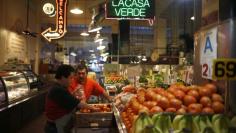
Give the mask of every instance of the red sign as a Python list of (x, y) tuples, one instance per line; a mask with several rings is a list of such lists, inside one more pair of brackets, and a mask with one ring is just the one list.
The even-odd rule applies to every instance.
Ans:
[(56, 0), (57, 8), (56, 14), (57, 12), (56, 18), (57, 16), (56, 23), (56, 28), (53, 32), (51, 29), (51, 27), (50, 27), (41, 33), (42, 36), (49, 41), (51, 41), (53, 39), (58, 39), (64, 36), (64, 35), (67, 31), (66, 30), (66, 12), (67, 4), (67, 0)]

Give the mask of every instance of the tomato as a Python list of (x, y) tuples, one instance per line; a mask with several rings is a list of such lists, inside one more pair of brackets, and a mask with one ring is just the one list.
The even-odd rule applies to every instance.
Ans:
[(224, 101), (221, 95), (215, 93), (211, 95), (213, 96), (211, 98), (213, 99), (211, 100), (215, 102), (216, 101), (223, 103)]
[(153, 106), (155, 107), (151, 108), (150, 112), (153, 113), (158, 113), (163, 112), (163, 109), (162, 108), (158, 106)]
[(214, 110), (213, 109), (209, 107), (206, 107), (202, 109), (202, 113), (213, 114), (214, 114)]
[(180, 90), (176, 90), (174, 93), (175, 97), (180, 100), (184, 100), (183, 99), (185, 95), (185, 93), (184, 92)]
[(168, 108), (164, 111), (169, 112), (174, 112), (172, 113), (176, 112), (176, 108)]
[(212, 107), (215, 113), (223, 113), (224, 111), (224, 106), (221, 102), (215, 101), (217, 102), (213, 102)]
[(201, 96), (200, 102), (203, 106), (204, 107), (211, 107), (212, 103), (211, 99), (209, 97), (205, 96), (203, 96), (202, 98)]
[(199, 90), (199, 95), (202, 96), (206, 96), (210, 97), (212, 95), (211, 90), (207, 88), (201, 87)]
[(149, 101), (145, 102), (142, 104), (150, 109), (158, 104), (156, 103), (158, 102), (152, 101)]
[(197, 90), (189, 90), (187, 94), (187, 95), (194, 96), (196, 99), (197, 101), (199, 98), (199, 94)]
[(170, 107), (178, 109), (181, 108), (182, 103), (183, 102), (177, 99), (173, 98), (174, 99), (170, 99), (169, 104), (170, 102)]
[(181, 108), (179, 109), (178, 109), (176, 113), (179, 114), (186, 114), (186, 109), (185, 108)]
[(166, 96), (169, 100), (171, 99), (175, 99), (175, 96), (172, 94), (168, 92), (167, 91)]
[(212, 94), (213, 93), (216, 93), (217, 91), (217, 87), (213, 84), (208, 83), (208, 85), (207, 83), (204, 87), (210, 90)]
[(196, 98), (194, 96), (186, 95), (185, 94), (184, 101), (184, 105), (188, 106), (189, 105), (197, 102)]
[(195, 104), (190, 104), (188, 107), (188, 112), (190, 113), (197, 114), (195, 113), (200, 113), (202, 110), (202, 106), (203, 105), (199, 104), (193, 103)]
[(157, 105), (163, 108), (164, 109), (168, 108), (169, 106), (169, 102), (167, 98), (163, 96), (162, 96), (158, 102), (157, 100)]

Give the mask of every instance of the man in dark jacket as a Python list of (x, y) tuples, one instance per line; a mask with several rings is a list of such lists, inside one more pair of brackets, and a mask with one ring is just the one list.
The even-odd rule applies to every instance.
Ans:
[(45, 126), (45, 133), (69, 133), (71, 129), (72, 128), (68, 127), (69, 124), (71, 120), (73, 112), (76, 108), (76, 107), (87, 108), (96, 111), (97, 109), (91, 106), (90, 106), (83, 102), (81, 102), (75, 98), (69, 93), (67, 89), (70, 83), (70, 78), (73, 76), (74, 68), (68, 65), (62, 65), (60, 66), (59, 66), (56, 72), (55, 79), (56, 77), (56, 82), (52, 88), (50, 89), (46, 98), (45, 109), (45, 113), (47, 118), (47, 122)]

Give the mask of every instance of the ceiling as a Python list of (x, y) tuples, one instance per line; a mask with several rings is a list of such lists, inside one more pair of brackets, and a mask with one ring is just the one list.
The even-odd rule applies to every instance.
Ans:
[[(68, 0), (68, 10), (69, 10), (74, 7), (77, 6), (85, 12), (80, 15), (76, 15), (72, 14), (68, 11), (67, 16), (67, 32), (65, 36), (61, 39), (55, 41), (52, 43), (63, 45), (69, 49), (76, 50), (81, 58), (89, 58), (90, 56), (89, 49), (95, 49), (99, 45), (93, 42), (96, 35), (96, 33), (91, 34), (89, 37), (84, 37), (80, 36), (80, 33), (85, 30), (86, 30), (91, 21), (93, 13), (92, 10), (95, 9), (98, 13), (98, 8), (100, 4), (102, 4), (107, 0)], [(137, 50), (131, 51), (134, 52), (129, 54), (139, 53), (145, 51), (145, 54), (150, 55), (150, 52), (154, 46), (154, 27), (149, 25), (148, 21), (131, 21), (130, 38), (131, 43), (131, 47)], [(112, 42), (112, 34), (118, 34), (119, 32), (118, 26), (119, 24), (117, 20), (108, 20), (104, 19), (100, 24), (103, 28), (101, 34), (104, 39), (103, 45), (107, 46), (104, 51), (108, 51), (108, 44)], [(156, 0), (156, 15), (168, 19), (168, 26), (173, 24), (171, 21), (173, 16), (171, 10), (170, 10), (177, 2), (173, 0)], [(46, 15), (41, 11), (40, 16), (41, 29), (41, 30), (47, 28), (48, 23), (55, 24), (55, 17), (51, 18)], [(55, 0), (41, 0), (39, 4), (42, 7), (44, 3), (49, 2), (55, 5)], [(98, 51), (95, 53), (98, 54), (102, 52)], [(49, 42), (42, 41), (46, 44)], [(136, 27), (144, 27), (142, 28), (138, 28)], [(178, 1), (184, 1), (180, 0)]]

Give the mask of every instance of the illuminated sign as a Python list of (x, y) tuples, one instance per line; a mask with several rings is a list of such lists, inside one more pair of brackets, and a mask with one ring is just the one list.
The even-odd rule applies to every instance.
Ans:
[(49, 41), (51, 41), (53, 39), (58, 39), (62, 37), (63, 37), (66, 32), (66, 12), (67, 4), (67, 0), (56, 0), (57, 7), (56, 16), (57, 14), (56, 21), (56, 28), (53, 32), (51, 29), (51, 27), (50, 27), (40, 34), (43, 36), (43, 37)]
[(106, 4), (106, 18), (122, 19), (154, 19), (155, 11), (154, 5), (155, 7), (155, 0), (108, 0)]
[(55, 11), (53, 4), (49, 3), (45, 3), (43, 7), (43, 9), (44, 13), (48, 15), (52, 15)]

